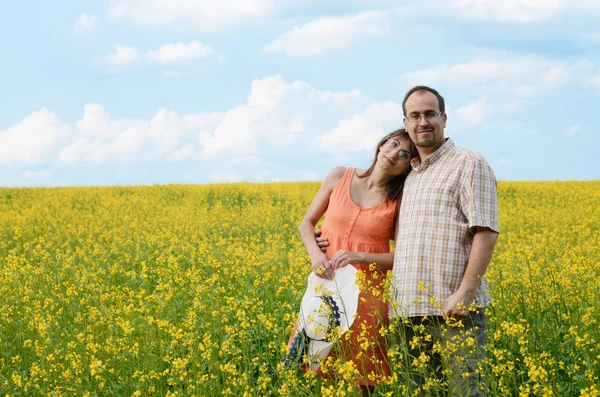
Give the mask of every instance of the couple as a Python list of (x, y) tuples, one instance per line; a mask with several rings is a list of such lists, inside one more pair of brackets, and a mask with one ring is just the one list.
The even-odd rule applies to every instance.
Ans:
[[(452, 140), (443, 136), (447, 118), (443, 96), (428, 86), (416, 86), (407, 93), (402, 102), (405, 128), (390, 133), (378, 143), (373, 163), (368, 170), (336, 167), (328, 174), (300, 225), (301, 237), (310, 256), (314, 273), (326, 281), (348, 265), (363, 271), (356, 313), (347, 333), (341, 336), (326, 358), (331, 363), (339, 356), (356, 364), (357, 375), (355, 380), (364, 395), (369, 395), (378, 380), (390, 375), (384, 339), (379, 330), (393, 317), (399, 325), (392, 333), (400, 336), (411, 358), (430, 356), (428, 364), (436, 379), (443, 380), (444, 367), (450, 367), (452, 374), (446, 388), (450, 395), (477, 396), (486, 394), (485, 383), (481, 378), (485, 369), (485, 308), (491, 301), (484, 276), (493, 252), (498, 233), (496, 182), (492, 169), (480, 155), (457, 147)], [(465, 358), (458, 349), (444, 364), (435, 349), (458, 335), (468, 335), (477, 352)], [(392, 269), (389, 307), (379, 290), (383, 284), (385, 271)], [(315, 239), (314, 228), (324, 212), (328, 212), (322, 227), (322, 236)], [(423, 386), (426, 380), (414, 374), (411, 385)], [(395, 240), (395, 252), (390, 252), (388, 240)], [(316, 373), (330, 376), (321, 364)], [(297, 329), (289, 342), (292, 348), (298, 335)]]

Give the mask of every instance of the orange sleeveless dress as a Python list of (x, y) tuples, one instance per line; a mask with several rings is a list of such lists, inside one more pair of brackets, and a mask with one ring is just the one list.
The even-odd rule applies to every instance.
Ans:
[[(383, 300), (384, 295), (388, 292), (384, 285), (386, 272), (376, 269), (371, 271), (369, 263), (351, 265), (361, 271), (360, 292), (357, 313), (353, 324), (334, 346), (316, 373), (326, 377), (337, 377), (338, 368), (351, 361), (358, 372), (354, 382), (363, 385), (376, 385), (383, 377), (391, 375), (387, 360), (387, 346), (379, 331), (383, 325), (388, 325), (388, 305)], [(331, 195), (322, 229), (322, 236), (327, 238), (330, 244), (327, 248), (326, 254), (329, 259), (341, 249), (357, 252), (382, 253), (390, 252), (389, 240), (394, 235), (396, 202), (383, 202), (371, 208), (361, 208), (352, 201), (350, 194), (350, 187), (356, 168), (348, 168)]]

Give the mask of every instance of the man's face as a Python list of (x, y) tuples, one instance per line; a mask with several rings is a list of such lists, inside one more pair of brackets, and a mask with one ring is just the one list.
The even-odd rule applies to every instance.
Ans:
[[(426, 91), (417, 91), (409, 96), (405, 104), (406, 114), (404, 121), (405, 127), (417, 149), (424, 149), (428, 148), (435, 150), (441, 146), (444, 142), (444, 131), (447, 117), (445, 113), (440, 115), (439, 103), (436, 97), (433, 93)], [(411, 118), (415, 118), (414, 122)]]

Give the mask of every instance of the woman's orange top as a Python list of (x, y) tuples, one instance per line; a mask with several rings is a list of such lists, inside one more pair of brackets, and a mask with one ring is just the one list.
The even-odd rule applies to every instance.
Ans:
[[(389, 376), (390, 372), (387, 362), (387, 348), (384, 339), (379, 332), (380, 327), (388, 325), (388, 306), (383, 297), (389, 293), (384, 286), (385, 272), (378, 269), (371, 271), (369, 263), (352, 265), (365, 273), (361, 285), (357, 315), (350, 329), (333, 348), (317, 372), (325, 376), (335, 377), (335, 369), (329, 370), (328, 367), (340, 359), (339, 365), (352, 359), (360, 375), (354, 380), (361, 385), (375, 385), (385, 376)], [(327, 248), (326, 254), (329, 259), (339, 250), (374, 253), (390, 253), (390, 240), (394, 234), (397, 201), (384, 201), (372, 208), (361, 208), (353, 202), (350, 193), (351, 182), (355, 173), (355, 168), (348, 168), (340, 181), (332, 192), (322, 228), (322, 236), (327, 237), (330, 244)]]

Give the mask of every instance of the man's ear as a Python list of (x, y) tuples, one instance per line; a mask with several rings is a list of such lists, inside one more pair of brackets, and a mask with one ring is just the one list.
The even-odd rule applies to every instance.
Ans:
[(443, 124), (444, 129), (446, 126), (447, 116), (448, 115), (444, 112), (442, 116)]

